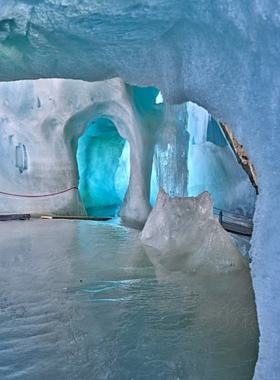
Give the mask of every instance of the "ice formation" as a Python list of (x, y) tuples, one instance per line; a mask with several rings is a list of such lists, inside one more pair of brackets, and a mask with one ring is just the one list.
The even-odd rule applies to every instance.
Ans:
[(170, 196), (196, 196), (205, 191), (210, 191), (215, 208), (245, 215), (253, 216), (256, 198), (256, 193), (247, 174), (237, 160), (235, 154), (225, 136), (219, 123), (204, 109), (195, 104), (188, 102), (181, 105), (174, 105), (164, 104), (164, 116), (158, 132), (155, 148), (156, 166), (159, 186), (163, 188)]
[[(0, 83), (1, 102), (0, 107), (1, 118), (0, 125), (2, 132), (0, 136), (0, 145), (3, 156), (0, 174), (1, 181), (0, 212), (29, 212), (33, 214), (50, 213), (72, 215), (80, 215), (86, 213), (78, 192), (79, 176), (76, 155), (79, 139), (82, 135), (78, 156), (82, 179), (80, 187), (86, 207), (103, 206), (102, 200), (110, 197), (113, 204), (118, 198), (115, 188), (114, 175), (118, 167), (118, 160), (122, 152), (125, 138), (131, 147), (130, 160), (131, 167), (129, 182), (120, 214), (125, 218), (144, 223), (151, 209), (150, 200), (150, 186), (153, 157), (155, 128), (161, 118), (161, 112), (157, 113), (150, 104), (155, 105), (155, 101), (151, 102), (157, 95), (152, 88), (138, 89), (127, 85), (120, 79), (113, 79), (105, 82), (89, 83), (78, 81), (44, 79), (36, 81), (24, 81), (8, 83)], [(93, 186), (97, 188), (93, 205), (89, 193)], [(86, 145), (91, 144), (94, 137), (94, 148), (91, 155)], [(100, 161), (97, 167), (96, 162), (98, 157)], [(111, 172), (105, 167), (110, 166)]]
[[(121, 168), (125, 169), (120, 161), (124, 148), (125, 144), (129, 145), (119, 134), (116, 127), (109, 119), (99, 118), (95, 123), (91, 124), (85, 133), (79, 138), (78, 145), (77, 157), (79, 173), (79, 190), (86, 209), (111, 206), (120, 204), (121, 200), (117, 193), (121, 192), (124, 199), (124, 194), (128, 186), (127, 170), (121, 170)], [(118, 192), (115, 185), (115, 178), (119, 179), (117, 187)], [(129, 154), (125, 162), (126, 166), (129, 161)]]
[(209, 193), (205, 192), (196, 197), (170, 198), (161, 187), (158, 195), (157, 202), (150, 215), (141, 234), (141, 241), (147, 249), (148, 255), (157, 270), (161, 270), (168, 272), (175, 272), (209, 274), (228, 273), (234, 271), (243, 269), (247, 266), (245, 261), (234, 245), (229, 236), (216, 219), (213, 214), (213, 203)]
[[(280, 89), (279, 54), (280, 43), (279, 0), (220, 1), (222, 0), (193, 2), (181, 0), (175, 3), (165, 0), (113, 2), (68, 1), (52, 0), (41, 1), (1, 0), (0, 27), (0, 81), (49, 77), (79, 79), (93, 81), (120, 76), (128, 83), (155, 86), (161, 90), (165, 101), (176, 103), (190, 100), (204, 106), (215, 118), (223, 120), (231, 127), (236, 137), (247, 149), (258, 173), (260, 191), (254, 218), (254, 234), (252, 244), (253, 261), (252, 271), (261, 335), (259, 357), (255, 375), (256, 379), (275, 379), (279, 377), (280, 365), (276, 353), (280, 351), (279, 328), (280, 302), (276, 302), (280, 293), (279, 236), (279, 181), (278, 142), (280, 121), (279, 110)], [(129, 216), (137, 207), (129, 193), (125, 209)], [(24, 159), (24, 141), (20, 140), (16, 144)], [(25, 168), (19, 160), (18, 171)], [(144, 214), (146, 216), (149, 208), (147, 204)], [(143, 188), (138, 196), (143, 197)]]
[(188, 196), (196, 196), (206, 190), (210, 192), (214, 202), (215, 207), (236, 213), (240, 213), (244, 215), (253, 215), (256, 197), (255, 191), (247, 175), (241, 165), (237, 164), (236, 158), (219, 125), (216, 120), (212, 118), (206, 110), (190, 102), (187, 106), (188, 112), (188, 128), (189, 136), (188, 163), (189, 176), (188, 179)]

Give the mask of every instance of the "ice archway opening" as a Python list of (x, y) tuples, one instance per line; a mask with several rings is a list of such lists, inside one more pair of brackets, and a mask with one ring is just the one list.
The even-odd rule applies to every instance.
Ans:
[(116, 127), (111, 120), (101, 116), (90, 123), (84, 134), (80, 137), (78, 142), (77, 157), (79, 176), (79, 189), (82, 200), (88, 215), (91, 216), (98, 214), (98, 209), (102, 208), (103, 214), (106, 210), (112, 215), (116, 215), (124, 198), (129, 183), (130, 165), (130, 153), (129, 144), (119, 134)]

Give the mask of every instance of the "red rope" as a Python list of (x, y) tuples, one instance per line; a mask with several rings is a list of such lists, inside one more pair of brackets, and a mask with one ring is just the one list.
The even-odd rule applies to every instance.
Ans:
[(17, 197), (30, 198), (34, 198), (49, 197), (54, 196), (65, 193), (66, 192), (76, 189), (77, 191), (78, 187), (74, 186), (74, 187), (69, 188), (65, 190), (58, 192), (49, 194), (37, 195), (28, 195), (16, 194), (5, 192), (0, 191), (0, 194), (10, 196)]

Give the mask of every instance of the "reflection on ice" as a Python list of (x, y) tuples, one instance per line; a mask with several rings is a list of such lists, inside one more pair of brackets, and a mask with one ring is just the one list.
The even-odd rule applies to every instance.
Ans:
[(243, 270), (223, 275), (185, 275), (178, 281), (158, 282), (152, 265), (146, 255), (138, 236), (138, 231), (109, 223), (58, 221), (39, 221), (1, 223), (0, 278), (0, 378), (29, 380), (46, 379), (111, 379), (226, 379), (251, 379), (257, 355), (258, 333), (253, 292), (249, 273)]

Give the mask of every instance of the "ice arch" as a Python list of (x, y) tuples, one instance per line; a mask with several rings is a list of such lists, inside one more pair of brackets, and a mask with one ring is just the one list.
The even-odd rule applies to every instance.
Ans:
[(77, 158), (79, 171), (79, 190), (88, 215), (92, 215), (95, 208), (106, 208), (115, 214), (120, 206), (128, 186), (130, 168), (128, 167), (129, 155), (126, 156), (126, 160), (121, 160), (124, 148), (126, 142), (119, 134), (114, 124), (108, 119), (102, 117), (90, 124), (84, 135), (80, 137), (78, 144)]
[(280, 371), (279, 361), (275, 353), (280, 351), (279, 328), (280, 303), (275, 302), (280, 292), (279, 235), (277, 227), (280, 222), (280, 215), (277, 210), (280, 202), (279, 187), (280, 170), (277, 158), (278, 154), (280, 86), (279, 57), (280, 45), (279, 0), (241, 0), (225, 2), (221, 0), (194, 2), (181, 0), (175, 5), (169, 1), (134, 1), (107, 3), (90, 3), (85, 0), (78, 2), (45, 1), (1, 0), (0, 55), (0, 81), (49, 77), (64, 77), (88, 80), (99, 80), (118, 76), (136, 85), (153, 85), (162, 90), (165, 100), (174, 103), (191, 100), (203, 106), (216, 118), (228, 122), (238, 140), (242, 141), (255, 165), (259, 178), (259, 194), (255, 216), (252, 272), (261, 334), (260, 347), (260, 356), (255, 375), (257, 379), (266, 378), (277, 379)]
[[(51, 80), (23, 81), (8, 83), (0, 83), (0, 92), (3, 100), (0, 104), (2, 134), (0, 138), (1, 148), (4, 158), (1, 163), (1, 183), (0, 196), (3, 201), (0, 205), (1, 212), (29, 212), (34, 214), (51, 213), (71, 215), (85, 214), (85, 211), (77, 190), (79, 179), (76, 157), (79, 138), (98, 120), (111, 120), (119, 137), (128, 141), (130, 148), (130, 174), (129, 183), (120, 212), (123, 218), (144, 224), (151, 209), (150, 200), (150, 186), (156, 130), (161, 119), (161, 111), (155, 108), (155, 101), (158, 91), (152, 88), (139, 88), (126, 85), (120, 78), (103, 82), (91, 83), (67, 80)], [(106, 126), (99, 125), (100, 129), (106, 130)]]

